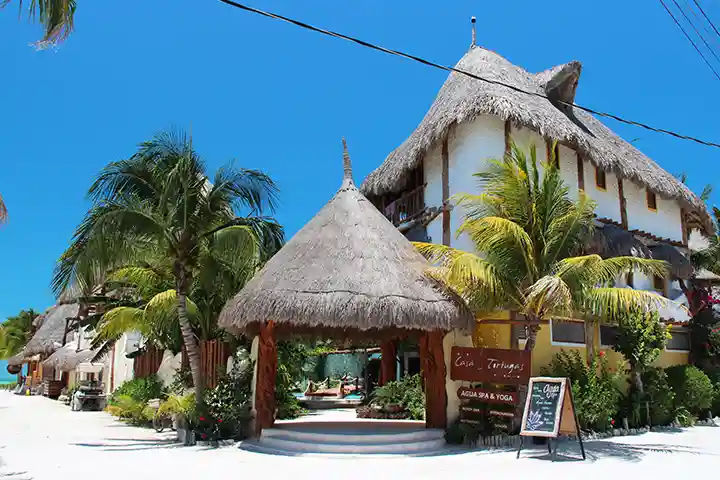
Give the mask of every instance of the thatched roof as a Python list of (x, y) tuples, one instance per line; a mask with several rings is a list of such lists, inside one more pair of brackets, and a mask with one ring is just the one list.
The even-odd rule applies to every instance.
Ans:
[(75, 318), (78, 313), (78, 304), (64, 304), (52, 307), (44, 313), (44, 319), (40, 327), (24, 348), (21, 354), (25, 357), (29, 357), (38, 354), (50, 354), (60, 347), (62, 343), (68, 318)]
[(7, 359), (7, 362), (8, 366), (21, 366), (25, 363), (26, 357), (24, 356), (22, 351), (17, 354)]
[(657, 244), (649, 247), (653, 259), (667, 261), (670, 265), (670, 270), (672, 277), (682, 279), (688, 279), (692, 277), (694, 273), (694, 269), (689, 259), (676, 248), (670, 245), (664, 244)]
[(720, 282), (720, 275), (716, 274), (713, 272), (703, 268), (696, 272), (695, 273), (692, 278), (695, 280), (699, 280), (711, 282), (716, 283)]
[[(687, 209), (698, 213), (709, 229), (711, 224), (705, 205), (692, 191), (629, 143), (618, 136), (593, 116), (583, 111), (558, 105), (547, 99), (516, 92), (509, 88), (484, 82), (453, 72), (449, 76), (423, 120), (406, 141), (390, 154), (381, 166), (369, 175), (360, 188), (364, 195), (379, 195), (400, 191), (404, 186), (406, 174), (420, 164), (425, 153), (447, 134), (452, 125), (471, 121), (479, 115), (486, 114), (509, 120), (515, 125), (526, 127), (573, 148), (599, 167), (651, 189), (662, 197), (674, 199)], [(581, 64), (575, 61), (535, 75), (515, 65), (496, 53), (474, 45), (455, 67), (461, 70), (518, 87), (524, 90), (572, 102), (581, 70)]]
[(264, 267), (224, 308), (218, 320), (221, 326), (232, 331), (246, 331), (268, 320), (276, 321), (277, 328), (297, 332), (334, 330), (335, 336), (344, 331), (356, 332), (398, 329), (405, 330), (449, 330), (456, 327), (469, 329), (474, 319), (460, 300), (453, 298), (425, 274), (429, 264), (403, 235), (360, 193), (353, 182), (349, 154), (344, 150), (344, 179), (337, 193)]
[(89, 362), (92, 360), (97, 352), (97, 350), (84, 349), (77, 351), (77, 343), (72, 343), (57, 350), (42, 363), (44, 367), (62, 371), (73, 371), (80, 363)]
[(595, 227), (592, 237), (584, 249), (584, 254), (595, 254), (599, 255), (603, 258), (611, 258), (621, 256), (631, 256), (641, 258), (652, 258), (650, 249), (633, 234), (622, 228), (612, 224), (600, 224)]

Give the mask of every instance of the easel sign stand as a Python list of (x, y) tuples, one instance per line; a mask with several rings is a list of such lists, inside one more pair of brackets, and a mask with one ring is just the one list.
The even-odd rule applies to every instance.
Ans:
[(586, 459), (584, 448), (578, 423), (569, 379), (553, 377), (531, 377), (529, 381), (525, 406), (523, 412), (520, 435), (521, 439), (516, 458), (520, 458), (520, 453), (523, 447), (525, 437), (544, 437), (548, 439), (548, 451), (555, 462), (558, 443), (557, 439), (560, 434), (576, 434), (579, 442), (583, 460)]

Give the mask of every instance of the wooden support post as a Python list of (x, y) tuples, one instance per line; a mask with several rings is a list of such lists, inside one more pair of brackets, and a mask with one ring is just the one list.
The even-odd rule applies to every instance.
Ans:
[(442, 159), (442, 169), (441, 173), (442, 191), (443, 210), (442, 217), (442, 243), (446, 246), (450, 246), (451, 238), (450, 205), (448, 204), (450, 195), (449, 182), (449, 155), (448, 138), (446, 135), (443, 140), (441, 153)]
[(584, 171), (584, 163), (581, 155), (578, 153), (576, 154), (577, 160), (577, 166), (578, 188), (580, 190), (585, 190)]
[(685, 209), (681, 209), (680, 215), (681, 217), (682, 240), (683, 246), (688, 246), (689, 234), (687, 226), (687, 220), (686, 213)]
[(256, 412), (255, 423), (255, 433), (258, 438), (263, 429), (271, 427), (274, 422), (274, 416), (276, 407), (275, 394), (275, 390), (278, 358), (277, 357), (277, 348), (274, 336), (274, 321), (269, 321), (260, 326), (257, 366), (257, 382), (255, 392), (255, 408)]
[(384, 385), (391, 381), (396, 381), (396, 344), (395, 340), (386, 340), (381, 343), (381, 362), (380, 381), (380, 385)]
[(425, 381), (426, 407), (426, 427), (444, 429), (447, 425), (447, 408), (446, 375), (443, 347), (444, 332), (440, 331), (433, 331), (424, 333), (420, 340), (420, 346), (421, 364)]
[(618, 176), (618, 189), (620, 206), (621, 224), (624, 229), (628, 230), (628, 220), (626, 200), (624, 195), (623, 180)]

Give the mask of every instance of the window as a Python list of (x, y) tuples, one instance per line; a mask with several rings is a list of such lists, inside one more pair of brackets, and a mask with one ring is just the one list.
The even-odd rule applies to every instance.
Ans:
[(657, 276), (653, 276), (653, 289), (659, 292), (664, 292), (665, 290), (665, 279), (661, 277)]
[(600, 345), (604, 347), (611, 347), (615, 345), (617, 341), (618, 331), (617, 327), (612, 326), (600, 325)]
[(647, 207), (649, 210), (656, 211), (657, 209), (657, 201), (656, 194), (650, 190), (646, 190), (646, 199)]
[(634, 275), (633, 271), (631, 271), (627, 273), (626, 278), (626, 284), (629, 286), (634, 288)]
[(606, 190), (607, 186), (606, 181), (606, 173), (598, 167), (595, 167), (595, 171), (596, 187), (601, 190)]
[(671, 337), (668, 341), (666, 346), (666, 350), (679, 351), (690, 351), (690, 335), (689, 331), (685, 330), (671, 330)]
[(551, 320), (551, 341), (555, 344), (564, 344), (585, 345), (585, 337), (584, 324), (579, 322), (575, 322)]

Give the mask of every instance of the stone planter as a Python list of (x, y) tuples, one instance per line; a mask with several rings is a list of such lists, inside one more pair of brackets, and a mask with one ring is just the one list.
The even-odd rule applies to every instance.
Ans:
[(187, 428), (177, 428), (177, 438), (180, 443), (185, 446), (191, 446), (196, 444), (195, 431), (191, 429)]

